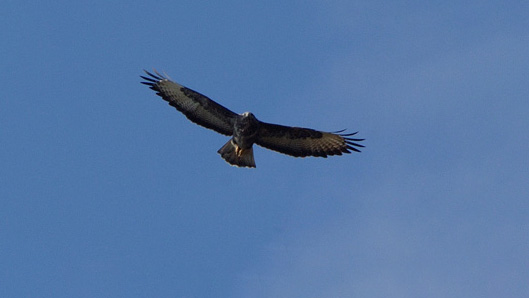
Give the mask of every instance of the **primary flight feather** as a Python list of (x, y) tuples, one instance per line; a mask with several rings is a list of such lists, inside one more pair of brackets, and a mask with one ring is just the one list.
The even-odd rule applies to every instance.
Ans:
[(235, 113), (203, 95), (172, 81), (155, 71), (155, 74), (145, 71), (148, 76), (141, 76), (145, 81), (140, 83), (147, 85), (172, 106), (181, 112), (189, 119), (195, 123), (218, 132), (233, 137), (217, 151), (229, 164), (241, 167), (256, 167), (253, 154), (253, 143), (278, 152), (297, 157), (304, 157), (308, 156), (325, 157), (333, 155), (341, 155), (350, 151), (361, 152), (358, 148), (364, 146), (357, 143), (365, 139), (352, 138), (357, 132), (344, 134), (343, 130), (332, 133), (319, 131), (307, 128), (292, 127), (261, 122), (250, 112), (239, 114)]

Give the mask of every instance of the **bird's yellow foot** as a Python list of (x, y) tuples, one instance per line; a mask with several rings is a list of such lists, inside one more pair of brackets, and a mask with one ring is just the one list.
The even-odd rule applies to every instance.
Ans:
[(240, 157), (243, 153), (243, 149), (238, 146), (235, 147), (235, 152), (238, 157)]

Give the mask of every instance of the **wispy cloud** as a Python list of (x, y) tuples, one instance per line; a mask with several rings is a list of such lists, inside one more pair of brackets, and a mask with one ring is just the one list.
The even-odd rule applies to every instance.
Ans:
[[(362, 119), (364, 125), (375, 127), (366, 156), (373, 164), (365, 174), (370, 177), (362, 189), (347, 189), (328, 198), (344, 203), (343, 210), (333, 213), (304, 229), (299, 227), (283, 234), (264, 250), (258, 263), (240, 275), (240, 296), (265, 297), (466, 297), (478, 295), (482, 297), (519, 296), (529, 292), (527, 266), (529, 262), (528, 217), (520, 210), (529, 210), (526, 199), (529, 195), (528, 159), (520, 148), (529, 148), (528, 138), (521, 132), (529, 130), (529, 121), (518, 112), (529, 110), (528, 85), (521, 80), (529, 66), (529, 60), (521, 49), (529, 50), (529, 35), (496, 36), (434, 55), (411, 67), (405, 63), (387, 73), (369, 69), (369, 62), (356, 69), (348, 56), (337, 57), (329, 66), (331, 75), (325, 84), (333, 86), (337, 98), (359, 92), (367, 102), (350, 104), (356, 108), (367, 109), (369, 116)], [(348, 180), (346, 176), (340, 184), (348, 186)], [(362, 77), (363, 70), (371, 77)], [(348, 79), (356, 83), (349, 86)]]

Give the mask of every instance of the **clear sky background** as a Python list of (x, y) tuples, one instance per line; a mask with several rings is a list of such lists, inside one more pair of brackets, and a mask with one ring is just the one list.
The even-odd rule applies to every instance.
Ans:
[[(529, 1), (36, 1), (4, 0), (0, 16), (0, 297), (529, 297)], [(298, 159), (255, 147), (256, 170), (231, 167), (215, 152), (229, 139), (192, 123), (139, 82), (143, 68), (164, 71), (176, 81), (206, 95), (237, 112), (251, 111), (262, 121), (333, 131), (346, 128), (366, 138), (364, 152), (339, 157)]]

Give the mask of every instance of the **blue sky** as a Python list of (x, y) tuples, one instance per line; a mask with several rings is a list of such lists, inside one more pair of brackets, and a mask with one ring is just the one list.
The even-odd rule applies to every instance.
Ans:
[[(1, 16), (0, 161), (0, 297), (527, 297), (529, 293), (529, 116), (529, 4), (523, 1), (268, 1), (157, 1), (7, 1), (2, 6)], [(262, 121), (333, 131), (346, 128), (366, 138), (364, 152), (340, 157), (296, 159), (257, 147), (255, 151), (257, 169), (230, 168), (216, 152), (228, 138), (193, 124), (139, 83), (143, 68), (165, 71), (171, 78), (206, 95), (237, 112), (252, 111)]]

